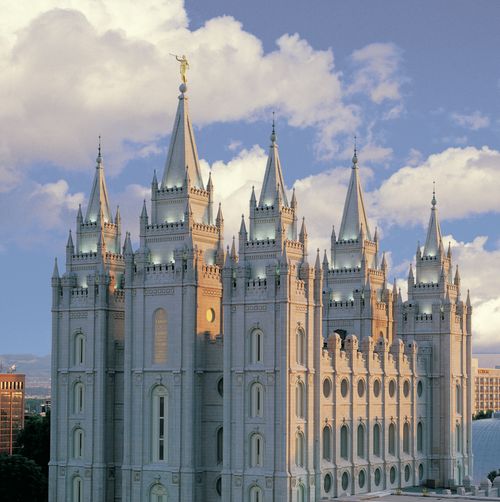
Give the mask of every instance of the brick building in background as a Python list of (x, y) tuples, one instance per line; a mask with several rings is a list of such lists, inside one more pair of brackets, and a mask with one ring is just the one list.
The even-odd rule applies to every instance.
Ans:
[(18, 432), (24, 427), (24, 411), (25, 389), (25, 375), (13, 373), (0, 373), (0, 454), (4, 453), (11, 454), (13, 453), (14, 446)]

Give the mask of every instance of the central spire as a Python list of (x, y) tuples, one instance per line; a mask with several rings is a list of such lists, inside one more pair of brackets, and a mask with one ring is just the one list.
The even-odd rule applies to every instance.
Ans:
[(435, 195), (435, 187), (433, 187), (433, 194), (431, 202), (431, 213), (429, 221), (428, 230), (424, 250), (424, 256), (436, 256), (442, 246), (442, 238), (440, 226), (436, 207), (437, 203)]
[(362, 228), (365, 233), (367, 239), (371, 241), (371, 234), (369, 228), (364, 205), (363, 194), (359, 176), (357, 150), (355, 145), (352, 161), (352, 169), (345, 202), (340, 230), (338, 239), (341, 241), (346, 240), (357, 239)]
[(274, 118), (273, 117), (272, 130), (270, 138), (271, 141), (264, 179), (259, 201), (259, 206), (272, 206), (277, 198), (277, 194), (281, 198), (283, 205), (289, 207), (285, 190), (281, 166), (276, 139), (277, 139), (275, 128)]
[(183, 186), (187, 174), (192, 184), (192, 186), (203, 189), (204, 187), (200, 171), (198, 155), (196, 144), (188, 109), (187, 87), (184, 82), (179, 88), (181, 92), (171, 137), (169, 149), (162, 182), (162, 188), (166, 188), (179, 187)]
[(108, 197), (104, 173), (104, 167), (101, 152), (101, 138), (99, 135), (98, 144), (98, 155), (96, 159), (96, 171), (94, 177), (91, 193), (85, 219), (86, 222), (96, 222), (99, 216), (99, 212), (101, 208), (104, 222), (112, 222), (111, 215), (109, 206)]

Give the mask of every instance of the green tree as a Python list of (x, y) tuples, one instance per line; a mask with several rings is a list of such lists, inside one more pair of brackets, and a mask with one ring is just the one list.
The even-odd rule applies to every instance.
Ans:
[(37, 415), (27, 418), (25, 422), (25, 427), (18, 435), (16, 443), (17, 448), (17, 453), (34, 461), (39, 466), (46, 477), (48, 476), (48, 464), (50, 457), (50, 412), (44, 417)]
[(47, 480), (41, 469), (35, 462), (20, 455), (0, 455), (0, 476), (1, 500), (5, 502), (45, 502), (47, 499)]

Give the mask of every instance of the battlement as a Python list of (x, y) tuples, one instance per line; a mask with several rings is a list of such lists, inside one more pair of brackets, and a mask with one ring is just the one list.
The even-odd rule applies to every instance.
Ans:
[(264, 239), (260, 240), (256, 239), (246, 241), (245, 245), (247, 248), (256, 246), (267, 247), (271, 247), (275, 246), (276, 242), (276, 240), (267, 238), (268, 239)]
[(341, 268), (337, 269), (333, 268), (328, 269), (328, 274), (331, 275), (337, 275), (351, 273), (357, 273), (361, 271), (361, 267), (357, 267), (345, 268)]
[(202, 267), (202, 272), (203, 278), (220, 280), (221, 278), (221, 274), (222, 272), (220, 267), (216, 265), (212, 265), (204, 264)]
[[(97, 232), (98, 226), (98, 222), (96, 221), (84, 221), (80, 223), (80, 229), (85, 229), (94, 230), (94, 228)], [(116, 223), (108, 222), (103, 222), (103, 227), (106, 231), (106, 229), (111, 230), (115, 230), (119, 227)]]
[(219, 227), (218, 227), (214, 225), (210, 225), (208, 224), (195, 222), (194, 224), (193, 222), (193, 229), (196, 230), (210, 233), (214, 235), (214, 236), (218, 236), (219, 232)]
[[(98, 252), (94, 252), (90, 251), (92, 252), (78, 253), (72, 255), (72, 259), (73, 263), (77, 262), (78, 263), (94, 262), (99, 256)], [(105, 255), (106, 260), (111, 261), (122, 263), (124, 259), (123, 255), (118, 253), (106, 252)]]

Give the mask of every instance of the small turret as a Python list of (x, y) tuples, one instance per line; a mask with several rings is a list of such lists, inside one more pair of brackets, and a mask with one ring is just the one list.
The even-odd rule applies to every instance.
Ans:
[(295, 188), (293, 188), (293, 190), (291, 202), (291, 208), (296, 209), (297, 207), (297, 201), (295, 192)]
[(230, 253), (231, 259), (234, 261), (232, 262), (236, 262), (237, 256), (235, 242), (235, 236), (233, 236), (232, 240), (232, 244)]
[(456, 270), (454, 279), (454, 283), (456, 286), (460, 286), (461, 279), (460, 277), (458, 265), (456, 265)]
[(381, 269), (384, 273), (384, 277), (387, 273), (387, 271), (388, 267), (385, 253), (384, 251), (382, 258), (381, 267)]
[(55, 257), (53, 270), (52, 277), (53, 280), (57, 280), (60, 278), (59, 274), (57, 257)]
[(256, 202), (255, 189), (253, 185), (252, 188), (252, 189), (250, 201), (250, 209), (251, 209), (255, 208), (257, 204)]
[(67, 267), (71, 265), (73, 259), (74, 251), (75, 251), (73, 242), (71, 229), (70, 228), (66, 248), (66, 265)]
[(305, 221), (305, 217), (302, 218), (302, 223), (299, 235), (299, 241), (303, 243), (304, 245), (307, 240), (308, 235), (307, 233)]
[(83, 217), (81, 208), (81, 204), (79, 204), (79, 206), (77, 216), (77, 229), (83, 222)]
[(216, 218), (216, 226), (220, 228), (223, 226), (224, 220), (221, 207), (221, 203), (219, 203), (218, 210)]
[(420, 242), (419, 240), (417, 244), (416, 255), (416, 259), (419, 260), (422, 258), (422, 252)]
[(123, 249), (123, 254), (127, 260), (128, 257), (129, 258), (133, 257), (133, 250), (130, 237), (130, 233), (126, 231), (126, 234)]
[(467, 291), (466, 305), (470, 310), (471, 306), (470, 292), (468, 289)]
[(151, 184), (153, 192), (158, 190), (158, 184), (156, 172), (156, 168), (154, 171), (152, 182)]
[(316, 271), (320, 271), (321, 269), (320, 250), (319, 247), (318, 249), (317, 247), (317, 253), (315, 263), (315, 269)]
[(450, 261), (452, 257), (451, 247), (451, 243), (449, 240), (448, 245), (448, 247), (447, 256)]
[(415, 283), (413, 269), (411, 262), (410, 265), (408, 277), (408, 288), (413, 287)]

